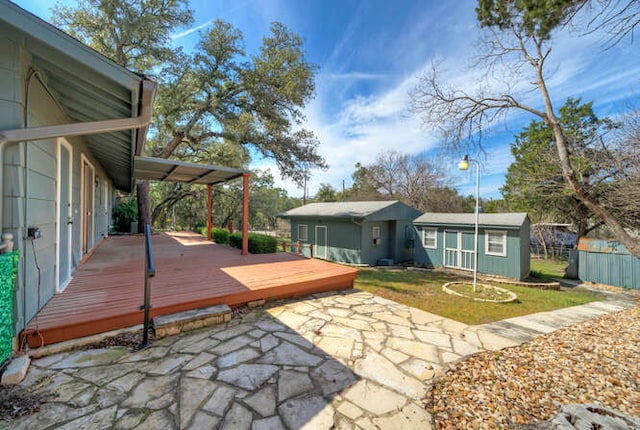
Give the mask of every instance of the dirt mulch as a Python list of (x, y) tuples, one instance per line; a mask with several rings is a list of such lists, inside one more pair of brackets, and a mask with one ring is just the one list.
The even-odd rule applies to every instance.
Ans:
[(42, 380), (35, 384), (27, 388), (15, 385), (0, 385), (0, 421), (10, 421), (25, 415), (37, 412), (44, 403), (54, 395), (45, 391), (49, 381)]
[(636, 307), (589, 321), (542, 336), (529, 343), (495, 352), (483, 352), (457, 363), (438, 380), (427, 397), (427, 409), (432, 412), (438, 429), (454, 429), (515, 428), (524, 424), (545, 421), (556, 415), (564, 403), (593, 403), (612, 408), (635, 417), (640, 417), (640, 310)]

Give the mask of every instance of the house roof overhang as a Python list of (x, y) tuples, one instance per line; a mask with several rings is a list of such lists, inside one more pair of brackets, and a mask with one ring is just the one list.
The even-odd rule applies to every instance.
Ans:
[[(5, 0), (0, 0), (0, 34), (16, 41), (30, 56), (31, 73), (36, 75), (70, 120), (68, 127), (58, 126), (47, 135), (34, 138), (28, 133), (17, 133), (12, 141), (26, 141), (59, 137), (83, 135), (88, 149), (103, 167), (117, 188), (126, 191), (132, 190), (134, 156), (142, 153), (151, 112), (155, 86), (153, 82), (121, 66), (57, 28), (14, 4)], [(146, 121), (138, 120), (145, 115)], [(78, 128), (79, 123), (86, 126)]]
[(198, 164), (172, 160), (140, 156), (135, 156), (135, 171), (134, 175), (136, 179), (156, 181), (165, 181), (198, 184), (211, 185), (225, 182), (242, 176), (251, 173), (246, 170), (223, 167), (219, 166)]

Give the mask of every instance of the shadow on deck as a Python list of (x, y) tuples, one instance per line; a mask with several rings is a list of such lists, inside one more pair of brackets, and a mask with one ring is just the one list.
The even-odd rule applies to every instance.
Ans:
[[(154, 235), (152, 239), (156, 273), (151, 286), (151, 317), (170, 314), (224, 303), (232, 307), (259, 299), (280, 298), (348, 288), (352, 287), (357, 273), (356, 269), (324, 261), (283, 253), (240, 256), (240, 250), (208, 242), (196, 233), (163, 233)], [(139, 307), (143, 303), (144, 285), (144, 236), (113, 236), (104, 240), (86, 262), (79, 266), (65, 291), (54, 296), (29, 323), (24, 332), (30, 347), (37, 347), (143, 323), (143, 312)]]

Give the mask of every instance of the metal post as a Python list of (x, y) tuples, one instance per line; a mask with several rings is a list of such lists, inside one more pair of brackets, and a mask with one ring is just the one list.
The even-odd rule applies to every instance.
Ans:
[(475, 213), (475, 221), (474, 244), (474, 267), (473, 290), (476, 294), (477, 284), (478, 258), (478, 252), (479, 218), (479, 184), (480, 178), (479, 171), (480, 167), (478, 162), (475, 160), (471, 160), (475, 162), (476, 168), (476, 190)]
[(143, 338), (142, 342), (137, 349), (143, 349), (151, 345), (148, 339), (149, 323), (149, 312), (151, 307), (150, 300), (151, 277), (155, 276), (155, 268), (153, 258), (153, 252), (151, 242), (151, 232), (149, 224), (145, 224), (144, 228), (145, 236), (145, 280), (144, 303), (141, 307), (144, 311), (144, 319)]
[(479, 217), (479, 196), (480, 166), (478, 161), (474, 159), (470, 159), (467, 154), (458, 164), (459, 169), (464, 171), (468, 170), (470, 161), (474, 163), (476, 168), (476, 179), (475, 202), (475, 217), (474, 248), (474, 257), (473, 280), (473, 290), (475, 294), (477, 290), (478, 253)]

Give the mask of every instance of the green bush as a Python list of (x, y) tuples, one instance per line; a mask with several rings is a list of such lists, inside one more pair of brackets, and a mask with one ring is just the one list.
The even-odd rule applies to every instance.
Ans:
[(248, 237), (248, 251), (253, 254), (277, 253), (277, 239), (271, 236), (253, 233), (250, 233)]
[(214, 242), (218, 244), (228, 244), (230, 239), (230, 234), (228, 230), (227, 229), (217, 228), (213, 228), (212, 231), (211, 235)]
[[(248, 252), (254, 254), (258, 254), (273, 253), (277, 252), (277, 239), (271, 236), (254, 233), (249, 233), (248, 238)], [(229, 241), (230, 245), (240, 249), (242, 248), (242, 232), (235, 232), (229, 236)]]
[(137, 200), (133, 197), (128, 197), (115, 206), (114, 211), (114, 224), (117, 232), (129, 232), (131, 228), (130, 223), (137, 221), (138, 217)]
[(235, 232), (229, 236), (229, 244), (234, 247), (241, 249), (242, 247), (242, 233), (240, 232)]

